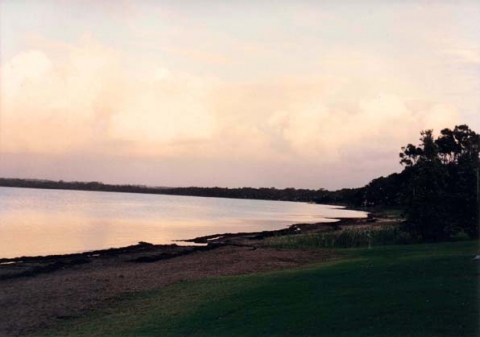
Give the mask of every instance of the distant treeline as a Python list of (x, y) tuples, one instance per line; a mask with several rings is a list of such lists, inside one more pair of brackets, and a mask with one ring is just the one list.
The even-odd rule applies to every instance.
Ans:
[(116, 185), (104, 184), (100, 182), (80, 182), (76, 181), (72, 182), (46, 180), (40, 179), (27, 179), (5, 178), (0, 178), (0, 186), (9, 187), (31, 188), (50, 189), (77, 190), (94, 191), (117, 192), (142, 193), (159, 193), (162, 189), (161, 187), (155, 188), (139, 185)]
[(356, 204), (361, 201), (363, 193), (362, 189), (343, 189), (336, 191), (330, 191), (323, 189), (316, 190), (288, 188), (283, 189), (269, 188), (224, 188), (216, 187), (212, 188), (190, 187), (185, 188), (179, 188), (163, 189), (162, 194), (197, 196), (248, 199), (279, 200), (286, 201), (309, 202), (327, 204), (332, 204), (351, 205)]
[(94, 191), (159, 194), (227, 198), (274, 200), (307, 202), (348, 205), (357, 205), (361, 204), (364, 192), (362, 188), (350, 189), (343, 189), (336, 191), (330, 191), (323, 189), (316, 190), (288, 188), (283, 189), (269, 188), (230, 188), (214, 187), (210, 188), (198, 187), (150, 187), (142, 185), (117, 185), (105, 184), (98, 182), (71, 182), (31, 179), (0, 178), (0, 186), (11, 187), (36, 188), (49, 189), (77, 190)]

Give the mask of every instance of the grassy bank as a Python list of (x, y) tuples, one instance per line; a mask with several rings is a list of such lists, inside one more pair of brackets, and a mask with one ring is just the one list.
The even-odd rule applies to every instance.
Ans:
[(478, 336), (479, 297), (478, 292), (478, 261), (472, 258), (478, 253), (478, 242), (451, 243), (377, 247), (370, 249), (342, 249), (343, 257), (337, 261), (314, 265), (307, 268), (264, 274), (217, 278), (177, 284), (158, 291), (127, 296), (112, 303), (108, 307), (62, 324), (54, 331), (50, 331), (50, 335), (76, 336), (304, 336)]

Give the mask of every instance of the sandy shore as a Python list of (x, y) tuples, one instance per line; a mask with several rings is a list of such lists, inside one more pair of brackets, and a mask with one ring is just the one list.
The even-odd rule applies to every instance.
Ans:
[(360, 226), (368, 224), (366, 219), (341, 219), (339, 223), (301, 224), (293, 225), (283, 230), (268, 232), (229, 234), (204, 237), (189, 241), (199, 243), (209, 243), (204, 246), (155, 245), (144, 243), (129, 247), (77, 254), (56, 256), (7, 259), (0, 259), (0, 335), (11, 336), (34, 334), (41, 329), (53, 326), (60, 321), (81, 315), (93, 309), (100, 307), (108, 301), (124, 293), (156, 289), (181, 281), (198, 279), (213, 276), (230, 275), (268, 271), (301, 266), (310, 263), (324, 261), (336, 258), (331, 251), (280, 250), (264, 246), (262, 239), (269, 236), (330, 230), (340, 226)]

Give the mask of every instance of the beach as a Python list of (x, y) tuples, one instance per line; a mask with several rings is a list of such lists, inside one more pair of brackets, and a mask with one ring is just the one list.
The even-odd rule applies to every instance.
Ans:
[(265, 237), (333, 230), (337, 227), (371, 225), (368, 219), (341, 219), (338, 223), (298, 224), (282, 230), (266, 232), (219, 235), (190, 240), (199, 243), (208, 241), (207, 245), (184, 246), (176, 245), (154, 245), (142, 242), (134, 246), (76, 254), (52, 256), (9, 259), (0, 259), (0, 335), (10, 336), (34, 334), (40, 330), (54, 326), (58, 322), (79, 316), (102, 306), (120, 296), (125, 294), (157, 289), (179, 282), (217, 276), (264, 272), (302, 266), (307, 264), (335, 259), (335, 254), (330, 250), (282, 250), (266, 246), (263, 241)]

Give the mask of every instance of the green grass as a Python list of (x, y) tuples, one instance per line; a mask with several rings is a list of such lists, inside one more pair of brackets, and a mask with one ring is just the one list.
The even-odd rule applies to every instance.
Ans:
[(415, 240), (408, 234), (397, 226), (383, 226), (382, 228), (368, 229), (351, 228), (342, 230), (317, 233), (291, 235), (283, 236), (276, 236), (265, 239), (265, 243), (271, 247), (291, 249), (294, 248), (306, 249), (327, 248), (341, 248), (362, 247), (411, 243)]
[(334, 336), (338, 337), (347, 336), (479, 336), (479, 300), (478, 291), (479, 261), (472, 259), (478, 252), (478, 242), (469, 242), (375, 247), (371, 249), (343, 249), (341, 260), (285, 271), (241, 276), (212, 278), (204, 280), (180, 283), (157, 291), (125, 296), (102, 309), (60, 325), (49, 335), (74, 336)]

